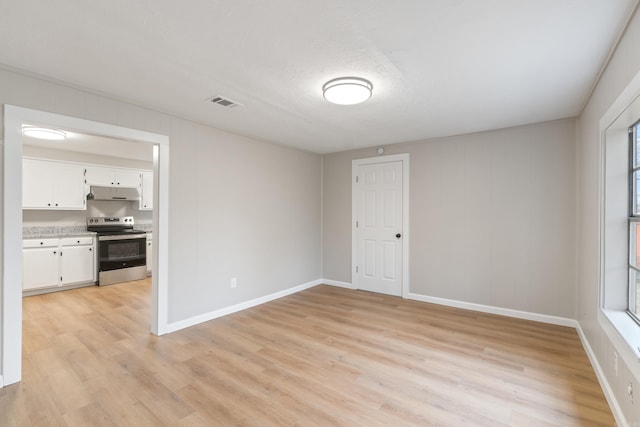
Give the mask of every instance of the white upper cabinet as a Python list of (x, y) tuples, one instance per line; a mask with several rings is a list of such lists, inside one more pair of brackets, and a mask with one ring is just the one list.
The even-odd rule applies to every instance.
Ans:
[(141, 174), (139, 171), (115, 168), (111, 168), (98, 166), (87, 166), (86, 180), (88, 185), (92, 185), (110, 187), (140, 188), (141, 184)]
[(153, 172), (146, 172), (146, 171), (142, 173), (142, 189), (139, 210), (153, 210)]
[(84, 181), (85, 167), (81, 165), (61, 162), (30, 159), (23, 159), (23, 209), (30, 209), (82, 210), (86, 208), (86, 199)]

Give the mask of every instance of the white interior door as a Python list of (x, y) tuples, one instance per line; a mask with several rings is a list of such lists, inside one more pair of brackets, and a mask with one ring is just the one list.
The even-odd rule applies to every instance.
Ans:
[(358, 289), (398, 296), (402, 296), (403, 284), (403, 176), (403, 161), (390, 161), (379, 163), (357, 165), (354, 192), (356, 213), (355, 218), (355, 249), (354, 283)]

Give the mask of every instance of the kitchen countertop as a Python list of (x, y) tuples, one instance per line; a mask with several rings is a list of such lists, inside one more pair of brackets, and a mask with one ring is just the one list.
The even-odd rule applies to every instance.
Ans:
[[(22, 238), (51, 238), (77, 236), (95, 236), (96, 232), (90, 232), (86, 230), (86, 226), (42, 226), (38, 227), (23, 227)], [(152, 233), (152, 224), (148, 223), (143, 223), (141, 224), (136, 224), (134, 228), (148, 233)]]
[(152, 232), (153, 226), (151, 223), (142, 223), (140, 224), (136, 224), (135, 223), (134, 228), (139, 230), (148, 232)]
[(96, 232), (88, 232), (85, 226), (51, 226), (47, 227), (23, 227), (22, 238), (55, 238), (75, 236), (95, 236)]

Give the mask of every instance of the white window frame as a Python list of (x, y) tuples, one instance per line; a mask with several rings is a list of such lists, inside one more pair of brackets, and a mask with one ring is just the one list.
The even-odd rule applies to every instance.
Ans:
[(599, 126), (601, 142), (600, 163), (600, 293), (598, 323), (628, 366), (635, 366), (640, 358), (640, 327), (629, 314), (629, 177), (629, 141), (628, 128), (640, 119), (640, 73), (638, 73), (627, 87), (600, 120)]
[(628, 280), (628, 298), (627, 303), (628, 313), (636, 323), (640, 324), (640, 318), (639, 314), (640, 307), (637, 301), (637, 292), (638, 286), (637, 282), (640, 277), (640, 263), (636, 262), (638, 258), (637, 248), (638, 244), (638, 228), (633, 231), (634, 227), (640, 227), (640, 211), (638, 207), (640, 203), (640, 197), (638, 197), (638, 190), (636, 174), (640, 174), (640, 162), (638, 161), (640, 153), (639, 145), (637, 142), (640, 137), (640, 119), (629, 126), (629, 136), (628, 140), (629, 152), (628, 163), (629, 167), (628, 172), (628, 236), (629, 269)]

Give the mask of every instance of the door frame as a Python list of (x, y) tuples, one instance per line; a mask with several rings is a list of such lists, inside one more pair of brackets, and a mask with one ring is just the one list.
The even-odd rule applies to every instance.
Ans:
[(2, 186), (2, 283), (0, 283), (0, 296), (2, 307), (0, 325), (2, 332), (2, 340), (0, 344), (0, 387), (21, 381), (22, 335), (22, 156), (23, 151), (22, 138), (22, 123), (35, 123), (45, 126), (114, 138), (153, 144), (153, 153), (154, 193), (153, 229), (155, 250), (153, 264), (150, 331), (157, 336), (167, 333), (168, 317), (168, 237), (169, 187), (169, 137), (164, 135), (20, 107), (4, 104), (4, 139), (1, 152), (3, 165)]
[(358, 278), (356, 271), (357, 258), (357, 230), (356, 226), (357, 206), (356, 178), (359, 166), (365, 165), (386, 163), (398, 161), (402, 162), (402, 182), (403, 186), (402, 209), (402, 219), (403, 223), (402, 228), (402, 298), (407, 298), (409, 294), (409, 222), (409, 162), (410, 158), (409, 153), (408, 153), (357, 159), (352, 160), (352, 223), (351, 227), (352, 239), (352, 248), (351, 267), (352, 285), (355, 289), (359, 289)]

